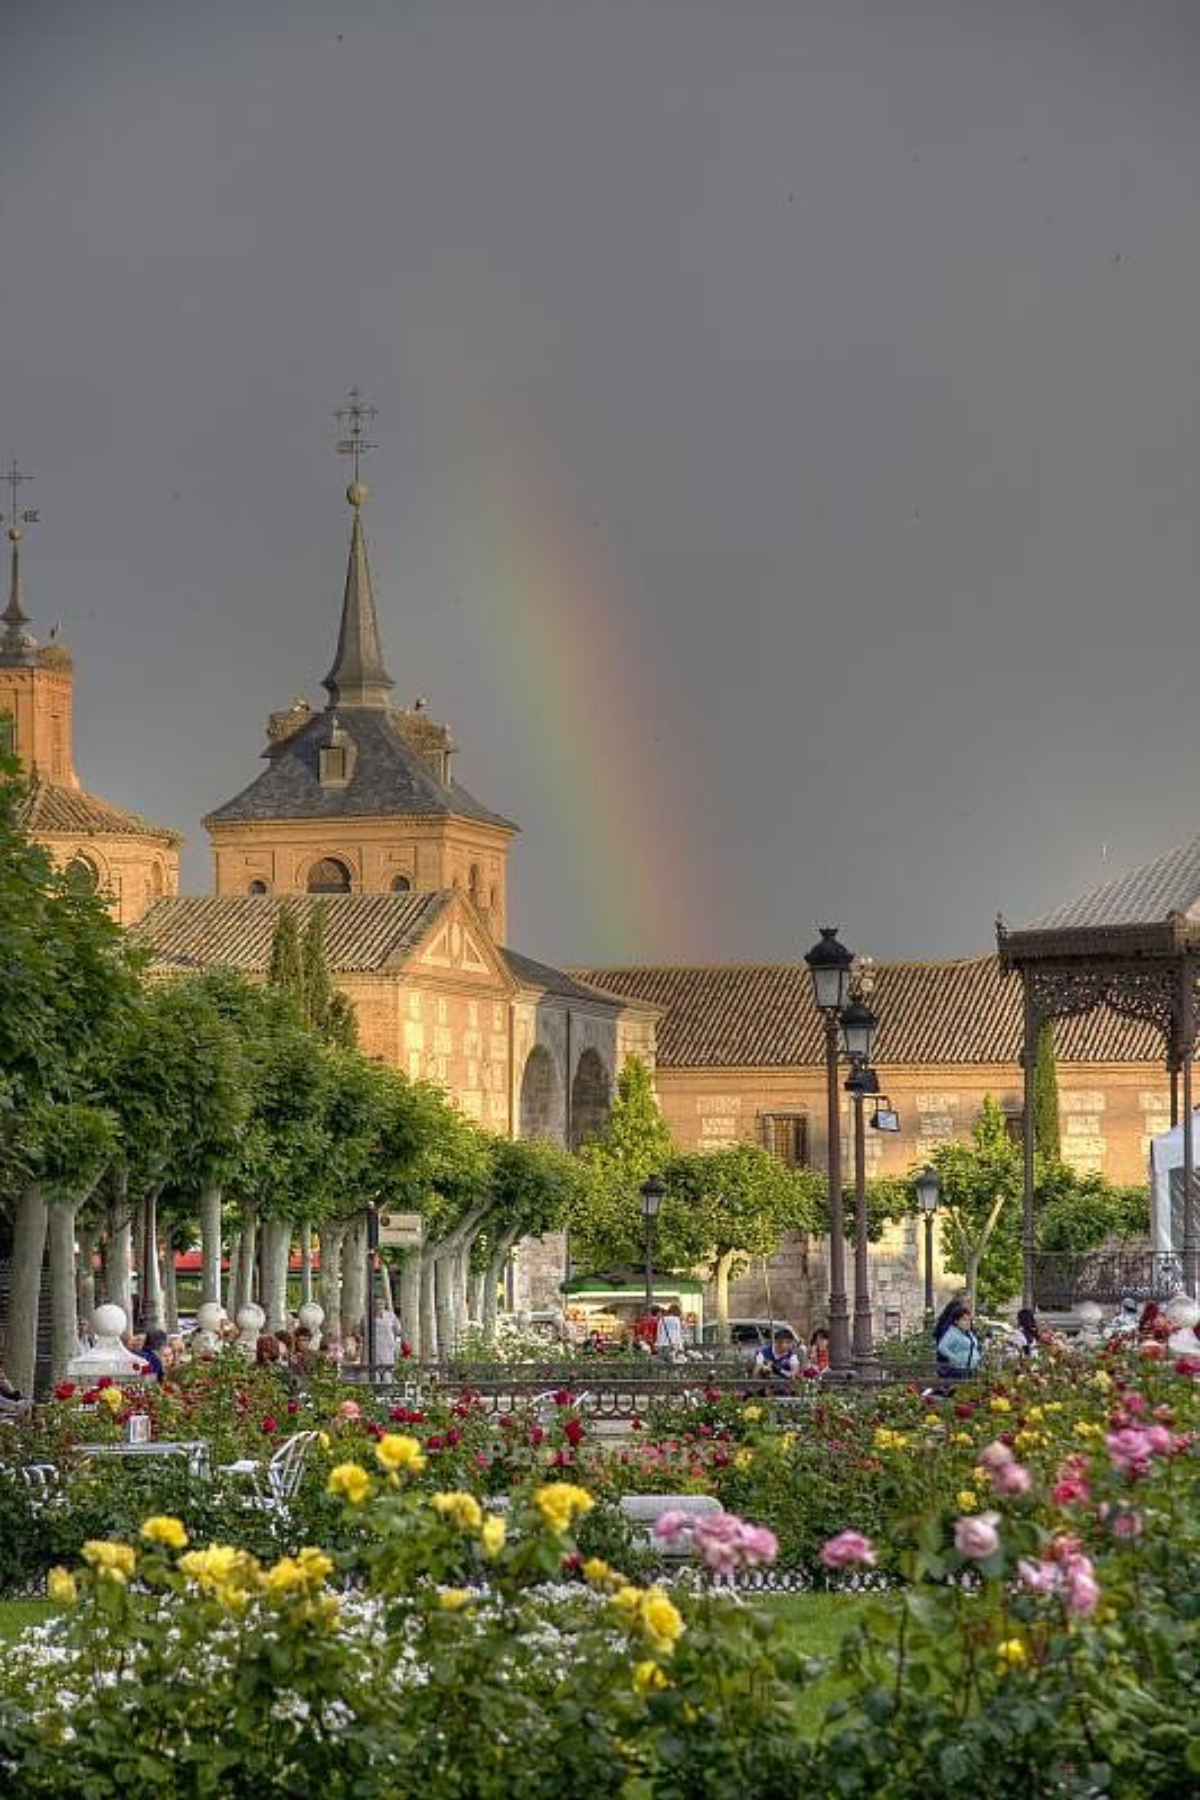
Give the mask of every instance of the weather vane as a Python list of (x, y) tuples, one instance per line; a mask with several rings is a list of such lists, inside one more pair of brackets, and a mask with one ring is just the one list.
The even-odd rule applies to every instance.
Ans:
[(8, 519), (10, 534), (15, 540), (21, 536), (20, 525), (38, 522), (39, 516), (38, 510), (34, 508), (19, 510), (18, 491), (20, 484), (33, 479), (21, 472), (15, 457), (3, 479), (10, 487), (12, 499)]
[(364, 404), (361, 390), (354, 385), (350, 391), (347, 405), (337, 410), (335, 415), (342, 433), (336, 444), (339, 454), (352, 456), (354, 460), (354, 487), (360, 486), (360, 458), (377, 446), (364, 435), (372, 427), (378, 410)]

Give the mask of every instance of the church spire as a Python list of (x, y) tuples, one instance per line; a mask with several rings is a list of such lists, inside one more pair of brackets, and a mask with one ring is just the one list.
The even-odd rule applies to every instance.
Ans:
[(364, 406), (359, 389), (352, 387), (348, 405), (336, 413), (345, 435), (338, 441), (338, 452), (354, 457), (354, 478), (347, 490), (347, 498), (354, 512), (341, 621), (334, 663), (323, 683), (333, 706), (387, 709), (395, 684), (384, 666), (361, 510), (369, 496), (369, 489), (359, 480), (360, 458), (375, 446), (366, 440), (364, 430), (375, 417), (375, 408)]
[(38, 515), (36, 509), (18, 510), (18, 486), (31, 478), (20, 472), (15, 458), (4, 480), (10, 485), (12, 500), (9, 516), (8, 536), (11, 546), (9, 600), (0, 620), (4, 629), (0, 636), (0, 663), (11, 665), (33, 663), (36, 656), (36, 642), (27, 629), (30, 621), (23, 608), (21, 591), (20, 544), (23, 537), (22, 524), (36, 522)]

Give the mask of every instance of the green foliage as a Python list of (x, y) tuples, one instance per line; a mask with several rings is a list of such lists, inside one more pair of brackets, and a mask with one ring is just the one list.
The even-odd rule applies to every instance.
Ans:
[(1039, 1155), (1049, 1162), (1058, 1162), (1061, 1156), (1060, 1119), (1054, 1020), (1050, 1017), (1042, 1022), (1037, 1036), (1034, 1093), (1034, 1142)]
[(1035, 1230), (1038, 1249), (1079, 1254), (1097, 1248), (1108, 1240), (1129, 1241), (1145, 1240), (1149, 1233), (1149, 1196), (1145, 1187), (1115, 1186), (1096, 1174), (1081, 1175), (1066, 1165), (1059, 1164), (1039, 1168)]
[(978, 1305), (1001, 1304), (1019, 1291), (1021, 1283), (1021, 1196), (1023, 1189), (1022, 1153), (1009, 1137), (1003, 1112), (992, 1097), (986, 1095), (969, 1145), (954, 1142), (938, 1145), (931, 1158), (941, 1181), (939, 1214), (946, 1267), (965, 1276)]
[(352, 1002), (330, 981), (325, 950), (325, 907), (315, 906), (302, 936), (295, 912), (285, 904), (277, 912), (266, 985), (291, 997), (303, 1024), (328, 1045), (351, 1050), (357, 1043), (357, 1021)]

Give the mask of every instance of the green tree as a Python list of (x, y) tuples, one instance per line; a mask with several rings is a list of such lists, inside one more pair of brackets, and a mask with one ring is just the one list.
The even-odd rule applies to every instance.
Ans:
[(670, 1133), (657, 1102), (648, 1068), (639, 1058), (630, 1057), (620, 1071), (613, 1105), (603, 1128), (579, 1153), (583, 1177), (570, 1222), (574, 1259), (593, 1266), (638, 1260), (644, 1231), (639, 1189), (653, 1172), (662, 1175), (674, 1151)]
[(676, 1155), (665, 1167), (667, 1194), (659, 1218), (665, 1257), (677, 1265), (709, 1264), (714, 1282), (717, 1321), (728, 1324), (728, 1289), (731, 1276), (747, 1258), (773, 1256), (787, 1231), (813, 1229), (825, 1185), (814, 1172), (789, 1168), (767, 1151), (751, 1144), (733, 1144), (713, 1151)]
[(1048, 1018), (1042, 1022), (1037, 1035), (1034, 1093), (1034, 1140), (1038, 1154), (1048, 1162), (1057, 1163), (1061, 1158), (1059, 1101), (1054, 1020)]
[(347, 1050), (357, 1044), (357, 1020), (351, 1000), (335, 986), (329, 975), (325, 946), (326, 909), (323, 904), (314, 907), (302, 935), (294, 911), (284, 904), (277, 913), (267, 980), (268, 986), (291, 996), (303, 1022), (325, 1042)]
[(46, 854), (30, 842), (22, 824), (26, 793), (13, 759), (0, 757), (0, 965), (4, 992), (0, 1008), (0, 1210), (12, 1239), (13, 1274), (6, 1319), (7, 1365), (14, 1380), (28, 1392), (33, 1382), (41, 1271), (48, 1229), (47, 1182), (62, 1197), (83, 1192), (95, 1178), (95, 1133), (82, 1125), (86, 1114), (94, 1126), (95, 1073), (137, 987), (135, 967), (102, 900), (54, 868)]
[(941, 1182), (939, 1213), (947, 1268), (963, 1274), (971, 1304), (996, 1304), (1019, 1292), (1021, 1277), (1020, 1201), (1023, 1185), (1021, 1152), (1009, 1137), (1003, 1112), (991, 1096), (985, 1096), (969, 1145), (955, 1142), (940, 1144), (931, 1157)]

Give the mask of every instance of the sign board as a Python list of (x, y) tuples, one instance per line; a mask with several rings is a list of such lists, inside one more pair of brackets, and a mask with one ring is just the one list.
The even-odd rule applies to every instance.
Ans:
[(423, 1220), (420, 1213), (379, 1211), (378, 1220), (378, 1241), (381, 1246), (400, 1247), (417, 1247), (423, 1242)]

